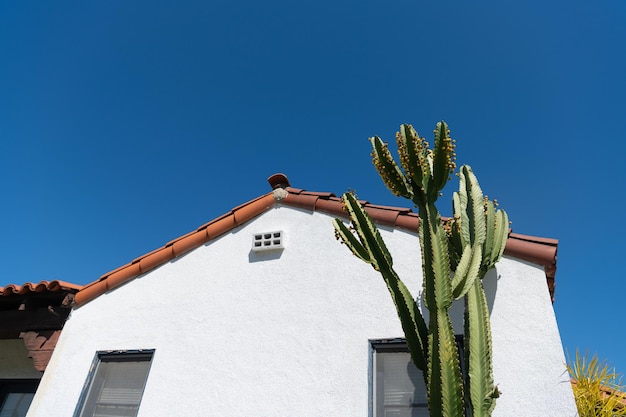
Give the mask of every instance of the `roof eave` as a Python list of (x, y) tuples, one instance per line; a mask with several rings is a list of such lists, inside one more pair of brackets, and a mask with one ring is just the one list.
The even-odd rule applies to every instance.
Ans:
[[(275, 174), (268, 179), (274, 191), (263, 195), (234, 208), (227, 213), (201, 226), (196, 230), (171, 241), (162, 247), (137, 258), (129, 263), (103, 275), (97, 280), (83, 287), (76, 295), (76, 305), (81, 306), (101, 295), (137, 277), (222, 235), (261, 214), (279, 202), (280, 204), (310, 211), (317, 211), (340, 217), (347, 218), (341, 199), (331, 192), (313, 192), (291, 187), (287, 178), (282, 174)], [(545, 271), (551, 298), (554, 300), (554, 276), (556, 272), (556, 264), (557, 240), (510, 233), (504, 254), (543, 266)], [(419, 220), (418, 214), (407, 208), (375, 205), (365, 201), (361, 201), (365, 209), (375, 222), (381, 225), (400, 228), (414, 232), (418, 232)]]

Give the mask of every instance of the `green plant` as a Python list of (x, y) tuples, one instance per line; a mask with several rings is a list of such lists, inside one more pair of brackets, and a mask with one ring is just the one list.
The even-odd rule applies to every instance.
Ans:
[(583, 357), (577, 350), (574, 361), (568, 360), (567, 368), (572, 379), (572, 385), (576, 403), (580, 417), (603, 417), (626, 416), (626, 396), (623, 392), (626, 388), (623, 384), (622, 377), (606, 362), (601, 362), (595, 354), (592, 358), (586, 353)]
[[(345, 193), (342, 198), (351, 223), (350, 229), (339, 219), (334, 220), (336, 236), (358, 257), (380, 272), (388, 288), (397, 310), (413, 362), (422, 371), (428, 392), (428, 405), (431, 416), (459, 417), (465, 415), (479, 417), (490, 416), (499, 393), (493, 382), (491, 336), (488, 307), (481, 280), (501, 257), (508, 234), (508, 218), (504, 211), (496, 209), (495, 204), (484, 197), (477, 180), (469, 166), (462, 166), (459, 172), (459, 191), (453, 194), (454, 217), (443, 222), (435, 204), (442, 190), (455, 170), (455, 147), (446, 124), (440, 121), (436, 128), (433, 148), (409, 125), (402, 125), (396, 135), (401, 168), (392, 157), (387, 145), (378, 137), (371, 138), (373, 163), (385, 184), (394, 194), (411, 200), (419, 210), (419, 236), (422, 258), (424, 306), (429, 310), (429, 324), (425, 322), (417, 302), (393, 268), (393, 260), (376, 226), (353, 194)], [(465, 298), (464, 336), (466, 375), (462, 373), (449, 312), (452, 301)]]

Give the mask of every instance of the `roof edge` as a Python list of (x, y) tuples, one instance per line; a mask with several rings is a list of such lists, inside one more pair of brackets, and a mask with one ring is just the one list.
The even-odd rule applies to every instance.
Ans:
[[(330, 215), (347, 218), (341, 199), (331, 192), (313, 192), (291, 187), (285, 174), (274, 174), (268, 180), (274, 191), (263, 195), (238, 206), (221, 216), (201, 226), (195, 230), (169, 242), (163, 246), (137, 258), (130, 262), (101, 276), (98, 280), (86, 285), (76, 294), (75, 303), (79, 307), (107, 292), (124, 284), (129, 281), (226, 233), (266, 211), (277, 203), (297, 208), (325, 213)], [(510, 233), (504, 254), (519, 259), (543, 266), (545, 271), (551, 298), (554, 302), (554, 278), (556, 271), (556, 257), (558, 240)], [(417, 233), (419, 225), (419, 215), (408, 208), (375, 205), (365, 201), (360, 201), (368, 213), (378, 225), (401, 228)]]
[(223, 235), (236, 227), (241, 225), (272, 207), (275, 202), (273, 194), (268, 193), (232, 209), (227, 213), (201, 226), (197, 229), (167, 243), (163, 246), (137, 258), (133, 261), (103, 275), (97, 280), (85, 286), (76, 295), (75, 301), (77, 308), (101, 295), (128, 282), (136, 277), (156, 268), (171, 260), (184, 254), (214, 239)]
[(4, 287), (0, 287), (0, 296), (25, 295), (33, 293), (56, 292), (61, 292), (76, 293), (81, 290), (84, 286), (58, 280), (46, 281), (45, 280), (37, 283), (27, 282), (21, 285), (11, 284)]
[[(554, 302), (556, 266), (557, 261), (558, 239), (531, 236), (510, 232), (505, 246), (504, 255), (539, 265), (544, 267), (548, 288), (552, 302)], [(282, 202), (284, 204), (313, 211), (318, 211), (345, 218), (349, 217), (343, 209), (343, 204), (340, 198), (331, 193), (320, 193), (307, 191), (290, 187), (287, 187), (288, 195)], [(392, 227), (400, 228), (418, 233), (419, 223), (419, 215), (408, 208), (375, 205), (365, 201), (360, 201), (366, 211), (377, 224)]]

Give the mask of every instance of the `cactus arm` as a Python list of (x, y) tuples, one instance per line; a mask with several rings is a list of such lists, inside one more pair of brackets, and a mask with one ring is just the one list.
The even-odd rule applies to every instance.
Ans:
[(494, 241), (491, 252), (490, 263), (487, 269), (491, 269), (500, 258), (501, 258), (505, 248), (508, 236), (509, 230), (509, 222), (507, 213), (503, 210), (497, 210), (495, 217), (495, 224)]
[(417, 186), (422, 187), (423, 180), (430, 176), (430, 172), (429, 165), (427, 161), (427, 156), (426, 143), (417, 133), (411, 125), (403, 124), (396, 136), (397, 145), (401, 163), (405, 173), (412, 181)]
[(457, 300), (465, 296), (472, 286), (474, 282), (479, 276), (483, 255), (482, 246), (477, 245), (472, 248), (469, 244), (466, 248), (454, 274), (452, 283), (454, 300)]
[(486, 231), (486, 236), (484, 244), (485, 252), (485, 260), (486, 265), (490, 264), (493, 258), (493, 252), (492, 252), (495, 248), (495, 241), (497, 237), (496, 211), (494, 203), (485, 197), (484, 202), (485, 219)]
[(472, 244), (482, 245), (486, 238), (484, 207), (484, 198), (476, 177), (468, 165), (464, 165), (461, 169), (465, 183), (463, 185), (467, 190), (467, 197), (468, 199), (466, 208), (467, 212), (466, 220), (469, 221), (470, 230), (470, 237)]
[(429, 356), (427, 386), (429, 394), (429, 410), (432, 416), (455, 416), (462, 415), (463, 409), (463, 388), (454, 335), (448, 312), (452, 302), (452, 287), (450, 277), (450, 268), (446, 234), (438, 212), (433, 204), (420, 207), (420, 240), (423, 258), (424, 290), (424, 301), (430, 313), (428, 352)]
[(460, 217), (460, 213), (464, 210), (462, 209), (461, 196), (461, 190), (456, 192), (452, 193), (453, 212), (455, 215), (459, 215)]
[(481, 267), (481, 280), (489, 270), (493, 268), (502, 256), (505, 247), (509, 229), (508, 217), (505, 211), (501, 210), (495, 210), (494, 202), (485, 199), (486, 229), (486, 238), (483, 244), (483, 259)]
[(462, 416), (464, 407), (463, 394), (463, 385), (454, 333), (447, 311), (438, 310), (431, 313), (429, 327), (429, 356), (427, 386), (430, 417), (453, 417)]
[(462, 167), (458, 174), (459, 176), (459, 191), (454, 193), (453, 197), (455, 218), (460, 224), (460, 236), (462, 244), (464, 245), (472, 242), (470, 228), (470, 223), (467, 212), (468, 200), (468, 196), (467, 192), (465, 171)]
[[(474, 174), (469, 166), (463, 166), (459, 172), (460, 181), (458, 195), (453, 196), (455, 219), (459, 218), (461, 223), (461, 240), (471, 245), (473, 254), (471, 263), (465, 281), (460, 277), (454, 280), (454, 296), (466, 295), (465, 334), (466, 363), (468, 368), (466, 386), (472, 409), (471, 413), (473, 417), (488, 417), (495, 406), (497, 391), (493, 384), (491, 334), (488, 307), (481, 280), (501, 257), (506, 239), (503, 223), (509, 221), (505, 212), (495, 210), (494, 204), (485, 198)], [(451, 240), (455, 237), (451, 233)], [(459, 266), (466, 267), (459, 262)]]
[(450, 229), (451, 242), (454, 246), (457, 253), (461, 253), (464, 248), (466, 243), (469, 243), (463, 237), (460, 221), (463, 213), (462, 205), (461, 200), (461, 196), (458, 191), (457, 191), (452, 194), (452, 208), (454, 215), (450, 222), (450, 226), (455, 226)]
[(410, 186), (401, 170), (391, 155), (387, 145), (378, 137), (369, 138), (373, 148), (372, 153), (372, 160), (380, 176), (388, 189), (397, 196), (402, 196), (407, 198), (411, 198), (413, 193)]
[(372, 260), (371, 259), (370, 254), (367, 250), (348, 228), (345, 225), (340, 219), (333, 219), (333, 225), (335, 228), (336, 233), (336, 237), (342, 241), (351, 251), (355, 256), (367, 263), (371, 264)]
[(424, 279), (423, 281), (426, 307), (431, 311), (438, 309), (444, 310), (449, 308), (452, 302), (452, 290), (450, 278), (450, 263), (448, 249), (447, 236), (444, 229), (438, 212), (434, 205), (430, 205), (425, 207), (420, 207), (420, 224), (419, 229), (423, 260), (423, 269)]
[[(348, 244), (352, 251), (351, 245), (356, 245), (358, 253), (354, 253), (358, 257), (365, 260), (365, 262), (371, 263), (375, 270), (379, 270), (378, 261), (383, 260), (383, 264), (388, 264), (391, 268), (392, 264), (392, 258), (379, 232), (371, 218), (353, 194), (349, 193), (344, 193), (341, 198), (343, 204), (343, 208), (348, 214), (354, 233), (343, 224), (343, 220), (336, 218), (332, 221), (337, 233), (336, 237), (340, 238), (343, 243)], [(355, 236), (355, 232), (358, 237), (358, 242)]]
[(436, 200), (439, 192), (443, 189), (455, 167), (455, 161), (454, 146), (449, 134), (450, 132), (447, 124), (444, 121), (437, 123), (435, 131), (435, 141), (433, 153), (433, 167), (432, 171), (433, 177), (433, 193), (429, 193), (429, 197), (433, 197), (432, 202)]
[(427, 335), (428, 331), (423, 317), (415, 300), (406, 286), (399, 277), (392, 266), (392, 259), (377, 228), (365, 210), (352, 194), (347, 193), (343, 195), (344, 206), (347, 210), (354, 228), (357, 231), (360, 243), (340, 219), (335, 219), (333, 223), (336, 229), (340, 230), (338, 236), (351, 250), (356, 256), (371, 264), (375, 270), (380, 272), (387, 286), (396, 307), (413, 361), (419, 369), (426, 370), (426, 356), (428, 339)]
[[(508, 234), (508, 217), (505, 211), (495, 209), (495, 204), (484, 197), (475, 175), (469, 166), (464, 165), (459, 172), (459, 191), (454, 193), (453, 197), (454, 219), (451, 224), (449, 239), (453, 247), (458, 248), (459, 242), (464, 245), (469, 243), (473, 246), (478, 245), (483, 245), (480, 278), (484, 277), (487, 271), (493, 268), (502, 255)], [(456, 224), (460, 222), (460, 227)]]
[(489, 323), (489, 313), (486, 299), (481, 280), (476, 279), (467, 295), (466, 324), (465, 341), (468, 352), (467, 360), (468, 366), (469, 395), (471, 399), (472, 408), (474, 417), (489, 417), (495, 405), (495, 399), (499, 394), (493, 382), (491, 330)]
[(449, 247), (451, 262), (451, 266), (452, 270), (455, 270), (462, 256), (466, 246), (466, 244), (462, 238), (460, 221), (461, 217), (459, 213), (461, 212), (459, 194), (458, 192), (453, 192), (453, 209), (454, 217), (448, 220), (446, 224), (446, 228), (449, 240)]
[(442, 379), (441, 377), (443, 408), (443, 415), (450, 417), (463, 415), (464, 406), (463, 385), (456, 340), (450, 319), (449, 314), (439, 314), (440, 325), (439, 329), (441, 342), (440, 348), (441, 350), (440, 357), (442, 365)]
[(467, 245), (464, 249), (461, 257), (458, 262), (454, 271), (452, 283), (453, 296), (456, 301), (459, 291), (458, 287), (462, 287), (466, 284), (463, 283), (467, 280), (467, 273), (468, 273), (473, 256), (473, 253), (471, 245)]
[(374, 269), (380, 270), (380, 263), (387, 264), (391, 267), (393, 262), (392, 258), (377, 229), (373, 222), (357, 200), (353, 194), (345, 193), (342, 197), (344, 208), (347, 211), (352, 223), (353, 227), (357, 234), (363, 246), (370, 254), (369, 258)]
[(415, 299), (411, 296), (410, 292), (406, 286), (393, 270), (388, 274), (383, 274), (384, 279), (396, 307), (396, 310), (401, 322), (407, 344), (413, 362), (417, 368), (425, 372), (427, 369), (427, 361), (426, 357), (428, 350), (428, 329)]

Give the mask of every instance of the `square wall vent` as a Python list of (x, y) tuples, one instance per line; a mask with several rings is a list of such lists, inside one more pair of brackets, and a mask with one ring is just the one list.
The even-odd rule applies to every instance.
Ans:
[(283, 231), (274, 231), (272, 232), (258, 233), (253, 235), (252, 244), (252, 250), (256, 252), (257, 251), (263, 251), (280, 249), (284, 249), (283, 242)]

